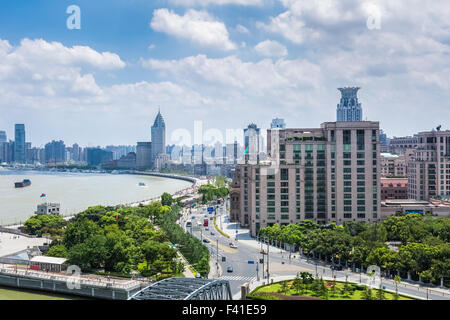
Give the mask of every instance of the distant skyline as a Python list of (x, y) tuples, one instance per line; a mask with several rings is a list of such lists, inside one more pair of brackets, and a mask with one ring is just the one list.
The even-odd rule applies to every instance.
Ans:
[[(166, 123), (167, 144), (172, 144), (171, 133), (181, 128), (194, 132), (194, 121), (203, 121), (204, 129), (242, 129), (254, 122), (265, 132), (274, 117), (285, 119), (288, 127), (317, 127), (321, 122), (336, 121), (336, 107), (340, 99), (339, 87), (354, 86), (361, 87), (358, 96), (363, 109), (363, 120), (380, 121), (380, 127), (390, 136), (410, 135), (442, 125), (442, 130), (450, 129), (450, 118), (445, 116), (450, 108), (450, 63), (450, 6), (437, 2), (380, 0), (375, 2), (351, 0), (308, 1), (292, 0), (133, 0), (87, 1), (20, 0), (1, 2), (0, 8), (0, 130), (6, 131), (9, 139), (13, 140), (15, 123), (25, 123), (27, 140), (35, 146), (42, 146), (49, 141), (63, 139), (68, 146), (76, 143), (84, 146), (135, 145), (137, 141), (150, 141), (150, 129), (159, 107)], [(81, 30), (68, 30), (66, 7), (77, 4), (81, 11)]]

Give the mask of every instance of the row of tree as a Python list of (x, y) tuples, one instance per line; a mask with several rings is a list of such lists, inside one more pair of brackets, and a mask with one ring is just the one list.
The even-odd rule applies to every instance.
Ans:
[(36, 215), (26, 221), (24, 227), (28, 233), (39, 236), (46, 235), (50, 236), (53, 240), (47, 255), (51, 256), (68, 258), (69, 262), (78, 266), (84, 271), (103, 269), (107, 272), (116, 272), (128, 275), (131, 271), (137, 271), (147, 276), (159, 275), (163, 274), (170, 276), (182, 273), (184, 266), (177, 257), (176, 249), (170, 244), (175, 242), (184, 256), (200, 273), (205, 275), (209, 273), (209, 252), (202, 242), (190, 234), (185, 232), (176, 222), (179, 216), (179, 209), (178, 202), (169, 193), (164, 193), (161, 197), (161, 201), (153, 202), (147, 206), (129, 207), (107, 207), (99, 206), (91, 207), (75, 216), (69, 223), (58, 215)]
[[(444, 218), (423, 217), (417, 213), (399, 217), (390, 217), (381, 223), (348, 222), (343, 226), (330, 225), (325, 227), (319, 225), (312, 221), (303, 221), (297, 224), (281, 226), (277, 224), (259, 230), (260, 237), (287, 244), (292, 244), (301, 249), (303, 253), (331, 261), (335, 263), (342, 262), (356, 266), (366, 268), (371, 265), (376, 265), (389, 274), (399, 273), (403, 275), (409, 274), (413, 277), (420, 277), (422, 281), (438, 283), (440, 278), (450, 278), (450, 219)], [(387, 242), (399, 242), (398, 250), (391, 246)]]
[(206, 184), (199, 187), (198, 192), (198, 193), (202, 195), (202, 203), (205, 204), (213, 200), (226, 197), (229, 193), (229, 189), (226, 185), (225, 181), (222, 179), (217, 179), (216, 181), (216, 185), (210, 184)]

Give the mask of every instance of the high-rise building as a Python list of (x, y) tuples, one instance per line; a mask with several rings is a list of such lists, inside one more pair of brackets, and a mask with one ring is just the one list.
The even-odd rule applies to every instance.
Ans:
[(440, 131), (440, 127), (436, 130), (425, 132), (420, 132), (417, 136), (417, 147), (412, 158), (408, 163), (408, 195), (410, 199), (414, 199), (420, 201), (428, 201), (435, 197), (450, 195), (450, 130), (444, 131)]
[(76, 143), (72, 145), (71, 154), (71, 160), (77, 162), (79, 162), (81, 159), (81, 150), (80, 146)]
[(16, 124), (15, 127), (15, 133), (14, 154), (14, 161), (18, 163), (25, 163), (26, 161), (26, 153), (25, 132), (25, 128), (24, 124)]
[(5, 131), (0, 131), (0, 143), (8, 142), (7, 141), (7, 136)]
[(152, 157), (153, 153), (152, 151), (153, 147), (153, 143), (151, 142), (139, 142), (137, 143), (136, 154), (136, 168), (140, 170), (151, 169), (153, 165)]
[(389, 151), (394, 154), (402, 155), (409, 151), (410, 150), (417, 148), (418, 144), (418, 139), (417, 134), (413, 136), (399, 137), (395, 137), (389, 140)]
[(270, 128), (273, 129), (279, 128), (282, 129), (286, 128), (286, 123), (285, 125), (284, 119), (274, 118), (271, 123)]
[(389, 153), (389, 148), (390, 140), (385, 132), (381, 129), (380, 130), (380, 142), (381, 152), (385, 153)]
[(8, 162), (8, 151), (7, 151), (9, 146), (7, 142), (7, 136), (5, 131), (0, 131), (0, 163), (4, 162)]
[(164, 154), (166, 150), (165, 149), (166, 144), (165, 143), (165, 122), (159, 110), (158, 113), (156, 117), (153, 125), (151, 128), (152, 151), (152, 155), (151, 159), (152, 163), (152, 167), (155, 166), (155, 161), (159, 153), (160, 154)]
[(100, 148), (87, 148), (87, 161), (88, 165), (93, 166), (97, 166), (103, 163), (107, 163), (113, 160), (113, 153), (110, 151), (104, 150)]
[(357, 93), (360, 89), (359, 87), (346, 87), (337, 89), (341, 92), (341, 98), (340, 102), (337, 106), (337, 122), (343, 122), (362, 121), (362, 108), (360, 103), (358, 102)]
[(267, 153), (271, 155), (270, 160), (256, 164), (244, 163), (236, 166), (233, 186), (239, 186), (239, 196), (234, 192), (233, 208), (239, 207), (239, 220), (241, 225), (250, 227), (252, 236), (256, 236), (259, 229), (277, 223), (283, 225), (299, 222), (304, 219), (314, 220), (321, 224), (327, 224), (334, 222), (340, 225), (350, 221), (360, 221), (371, 222), (380, 220), (380, 175), (379, 171), (380, 165), (379, 122), (358, 121), (356, 122), (327, 122), (322, 124), (320, 128), (310, 129), (269, 129), (267, 136)]
[(260, 131), (256, 124), (250, 124), (244, 131), (244, 143), (245, 153), (244, 158), (248, 161), (255, 162), (259, 160), (259, 155), (262, 151), (262, 139)]
[(382, 177), (391, 177), (389, 178), (398, 177), (406, 177), (407, 173), (407, 155), (398, 155), (387, 153), (381, 153), (381, 173)]
[(66, 147), (63, 141), (62, 140), (58, 141), (53, 140), (45, 145), (45, 162), (48, 163), (64, 163), (66, 160)]

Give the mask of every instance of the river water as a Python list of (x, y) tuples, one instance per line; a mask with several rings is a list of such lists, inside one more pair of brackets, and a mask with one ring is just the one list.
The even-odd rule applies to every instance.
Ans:
[[(119, 174), (83, 173), (53, 172), (0, 170), (0, 225), (16, 224), (22, 223), (34, 214), (38, 204), (45, 202), (55, 202), (61, 204), (61, 214), (65, 216), (75, 214), (84, 210), (89, 206), (100, 205), (115, 205), (124, 204), (146, 200), (160, 196), (163, 192), (174, 193), (193, 185), (188, 181), (151, 176)], [(20, 188), (15, 188), (14, 183), (24, 179), (31, 179), (31, 186)], [(138, 186), (141, 181), (146, 186)], [(39, 197), (44, 193), (46, 197)]]

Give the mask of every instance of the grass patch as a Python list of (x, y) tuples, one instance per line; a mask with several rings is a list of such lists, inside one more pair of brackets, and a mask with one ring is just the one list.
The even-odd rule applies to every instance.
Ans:
[(213, 221), (213, 223), (217, 231), (221, 234), (227, 238), (230, 238), (230, 236), (225, 233), (221, 230), (219, 228), (216, 223), (216, 216)]
[(190, 265), (187, 266), (189, 270), (193, 273), (194, 277), (198, 274), (197, 273), (194, 268)]
[[(332, 291), (331, 286), (333, 282), (331, 281), (324, 280), (324, 282), (327, 287), (328, 296), (318, 296), (318, 294), (309, 288), (305, 288), (297, 292), (293, 286), (293, 280), (287, 281), (288, 285), (288, 290), (282, 293), (282, 285), (283, 281), (259, 287), (252, 291), (249, 295), (250, 298), (269, 300), (272, 300), (271, 297), (275, 297), (273, 293), (280, 293), (288, 297), (315, 297), (330, 300), (365, 300), (364, 296), (365, 286), (352, 283), (347, 283), (350, 289), (348, 293), (344, 295), (343, 290), (345, 282), (336, 281), (336, 286), (334, 292)], [(383, 290), (384, 294), (384, 300), (395, 300), (394, 295), (396, 294)], [(410, 297), (398, 294), (398, 300), (417, 300), (414, 298)], [(379, 289), (372, 289), (372, 294), (375, 301)], [(280, 295), (277, 295), (276, 300), (280, 300)], [(281, 300), (285, 300), (282, 297)]]

